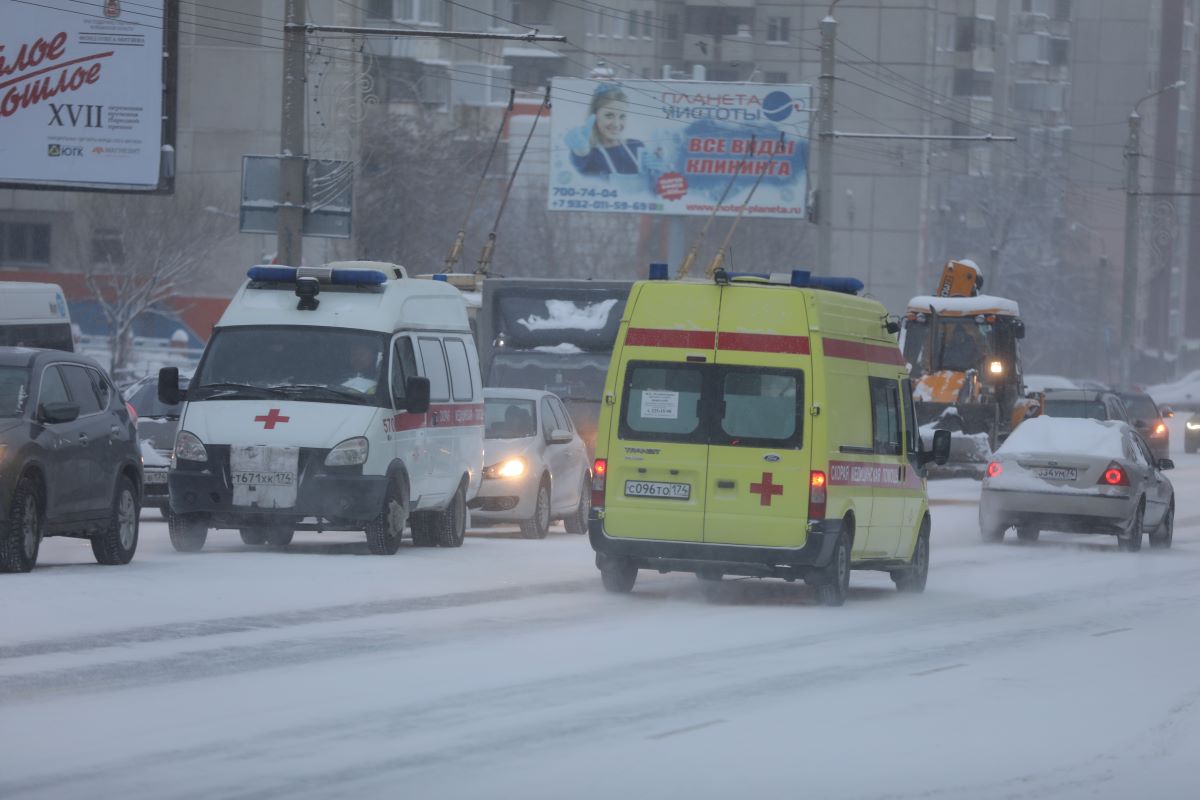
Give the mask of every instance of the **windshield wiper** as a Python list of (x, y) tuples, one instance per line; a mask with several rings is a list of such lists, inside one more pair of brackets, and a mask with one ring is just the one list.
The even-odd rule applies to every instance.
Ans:
[(214, 390), (214, 393), (196, 399), (230, 399), (235, 398), (239, 395), (250, 395), (249, 399), (263, 399), (281, 394), (274, 388), (233, 382), (216, 382), (195, 387), (197, 391), (206, 390)]
[(274, 390), (288, 395), (297, 394), (304, 394), (312, 392), (323, 393), (340, 401), (349, 401), (358, 404), (366, 404), (370, 401), (367, 396), (352, 390), (318, 384), (290, 384), (269, 387)]

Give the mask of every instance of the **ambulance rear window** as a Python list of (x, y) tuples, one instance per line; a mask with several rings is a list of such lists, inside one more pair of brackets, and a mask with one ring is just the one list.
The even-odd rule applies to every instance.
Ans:
[(798, 433), (800, 429), (801, 372), (791, 370), (763, 370), (755, 368), (721, 367), (722, 398), (720, 432), (724, 438), (715, 435), (712, 443), (729, 445), (766, 444), (785, 446), (798, 444)]
[(621, 425), (621, 437), (657, 441), (702, 441), (700, 403), (704, 382), (704, 371), (702, 366), (672, 363), (632, 362), (628, 368), (624, 412)]

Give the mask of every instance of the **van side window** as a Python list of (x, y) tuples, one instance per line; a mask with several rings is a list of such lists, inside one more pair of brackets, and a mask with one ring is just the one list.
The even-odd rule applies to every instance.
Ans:
[(689, 441), (704, 442), (706, 438), (701, 427), (701, 402), (705, 373), (700, 365), (659, 362), (631, 362), (627, 367), (619, 435), (623, 438), (633, 438), (652, 441)]
[(445, 339), (445, 346), (449, 364), (453, 400), (458, 401), (471, 401), (473, 397), (473, 383), (465, 345), (460, 339)]
[(801, 373), (787, 370), (767, 370), (760, 368), (726, 367), (721, 378), (721, 408), (720, 431), (727, 439), (723, 442), (715, 435), (713, 444), (771, 444), (783, 446), (799, 446), (800, 417)]
[(396, 340), (394, 345), (391, 378), (392, 395), (398, 402), (406, 399), (406, 382), (408, 378), (418, 376), (415, 355), (411, 339), (403, 337)]
[(420, 338), (419, 343), (425, 374), (430, 381), (430, 400), (445, 402), (450, 400), (450, 389), (448, 372), (441, 342), (437, 339), (429, 338)]
[(892, 379), (868, 378), (872, 401), (873, 433), (873, 445), (875, 454), (896, 455), (902, 454), (898, 381)]
[(919, 431), (915, 415), (913, 396), (912, 383), (910, 379), (903, 379), (902, 384), (901, 399), (906, 430), (905, 440), (908, 454), (914, 454), (920, 452)]

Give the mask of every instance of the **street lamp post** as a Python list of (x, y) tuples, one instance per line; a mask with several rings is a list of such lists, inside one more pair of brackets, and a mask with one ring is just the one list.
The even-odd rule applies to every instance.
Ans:
[(1126, 167), (1126, 208), (1121, 330), (1121, 377), (1123, 384), (1130, 385), (1132, 370), (1138, 270), (1138, 249), (1140, 233), (1139, 180), (1140, 134), (1141, 118), (1139, 111), (1141, 104), (1167, 91), (1184, 88), (1185, 82), (1181, 80), (1149, 93), (1137, 101), (1128, 119), (1129, 132), (1125, 151)]

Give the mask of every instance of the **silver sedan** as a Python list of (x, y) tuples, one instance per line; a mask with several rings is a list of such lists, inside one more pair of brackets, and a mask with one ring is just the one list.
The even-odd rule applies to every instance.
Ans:
[(1115, 534), (1121, 551), (1140, 551), (1144, 532), (1149, 534), (1150, 547), (1166, 548), (1171, 546), (1175, 506), (1173, 486), (1163, 471), (1174, 467), (1170, 459), (1156, 459), (1140, 435), (1125, 422), (1043, 416), (1023, 422), (995, 453), (983, 480), (980, 505), (981, 538), (989, 542), (1001, 542), (1009, 528), (1015, 528), (1020, 541), (1036, 541), (1041, 530)]
[(477, 495), (470, 504), (472, 524), (519, 523), (526, 538), (545, 538), (553, 519), (562, 519), (569, 533), (586, 533), (590, 503), (591, 477), (586, 448), (561, 400), (552, 393), (540, 390), (484, 388), (485, 429), (483, 482)]

